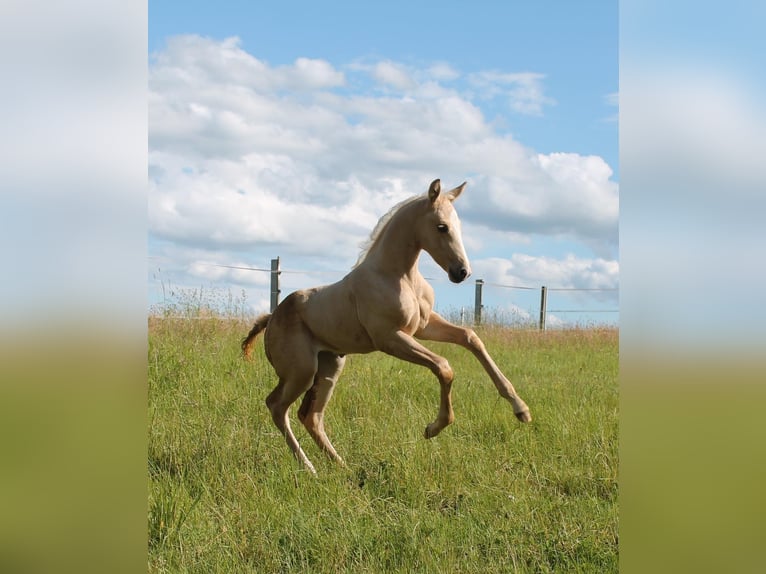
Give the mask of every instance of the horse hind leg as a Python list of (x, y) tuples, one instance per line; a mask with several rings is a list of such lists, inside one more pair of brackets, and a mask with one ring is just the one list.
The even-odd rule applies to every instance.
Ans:
[(316, 370), (316, 357), (313, 357), (312, 362), (303, 361), (303, 365), (295, 357), (288, 373), (280, 373), (279, 383), (266, 399), (266, 404), (271, 414), (273, 422), (284, 436), (288, 446), (298, 460), (312, 473), (317, 474), (314, 467), (300, 446), (291, 428), (289, 420), (289, 409), (299, 396), (311, 388)]
[(318, 446), (327, 454), (329, 458), (345, 466), (343, 460), (337, 453), (327, 436), (324, 427), (324, 410), (332, 395), (333, 390), (345, 363), (345, 357), (321, 351), (318, 358), (318, 367), (312, 387), (306, 392), (298, 412), (298, 417)]
[(281, 378), (279, 383), (266, 400), (266, 404), (270, 411), (274, 424), (280, 431), (284, 437), (288, 446), (298, 460), (312, 473), (316, 475), (316, 470), (300, 446), (291, 428), (289, 420), (289, 407), (292, 404), (308, 385), (299, 388), (297, 393), (294, 389), (296, 385), (282, 379)]

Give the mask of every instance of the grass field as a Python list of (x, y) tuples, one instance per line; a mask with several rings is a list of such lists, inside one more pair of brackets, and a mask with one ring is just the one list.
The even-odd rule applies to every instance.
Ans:
[(149, 323), (148, 535), (150, 572), (370, 572), (587, 572), (606, 573), (618, 570), (618, 333), (616, 329), (579, 329), (543, 332), (487, 326), (478, 330), (494, 359), (532, 410), (533, 423), (519, 424), (474, 357), (459, 347), (429, 343), (430, 348), (448, 358), (456, 374), (453, 395), (456, 422), (431, 441), (422, 438), (424, 427), (437, 415), (439, 387), (430, 371), (380, 354), (350, 356), (325, 418), (328, 434), (349, 468), (335, 466), (320, 453), (291, 410), (293, 430), (319, 473), (315, 478), (299, 466), (271, 421), (263, 400), (277, 382), (259, 339), (253, 363), (242, 361), (238, 344), (251, 325), (238, 320), (200, 317), (193, 319), (150, 318)]

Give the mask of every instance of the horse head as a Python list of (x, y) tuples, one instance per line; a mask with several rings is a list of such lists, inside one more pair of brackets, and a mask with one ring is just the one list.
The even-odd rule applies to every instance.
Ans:
[(453, 204), (466, 186), (465, 182), (449, 191), (442, 194), (440, 180), (436, 179), (431, 184), (428, 191), (427, 213), (419, 221), (418, 236), (421, 246), (448, 275), (450, 280), (455, 283), (459, 283), (469, 277), (471, 273), (470, 264), (463, 245), (461, 224)]

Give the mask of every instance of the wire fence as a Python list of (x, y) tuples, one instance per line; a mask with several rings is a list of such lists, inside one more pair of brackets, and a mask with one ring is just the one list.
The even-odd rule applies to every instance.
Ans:
[(619, 309), (589, 308), (560, 308), (549, 309), (548, 304), (548, 292), (564, 292), (568, 293), (581, 292), (619, 292), (618, 288), (607, 287), (603, 288), (593, 287), (560, 287), (512, 285), (482, 281), (481, 279), (476, 279), (474, 317), (474, 324), (480, 324), (483, 319), (483, 290), (484, 286), (531, 292), (538, 291), (540, 295), (537, 311), (539, 312), (537, 324), (541, 330), (545, 330), (550, 316), (561, 314), (578, 313), (576, 314), (608, 313), (615, 314), (619, 313)]
[[(541, 330), (545, 329), (550, 315), (563, 314), (619, 314), (619, 309), (607, 308), (548, 308), (547, 301), (549, 292), (564, 292), (568, 293), (581, 292), (619, 292), (619, 287), (564, 287), (530, 286), (492, 282), (486, 282), (481, 279), (475, 279), (475, 299), (473, 323), (477, 325), (482, 323), (485, 308), (483, 287), (487, 287), (540, 293), (538, 326)], [(270, 308), (272, 312), (279, 303), (282, 287), (280, 277), (284, 274), (322, 275), (343, 276), (349, 271), (281, 269), (280, 257), (271, 260), (271, 267), (267, 268), (242, 265), (228, 265), (209, 262), (202, 262), (197, 264), (210, 267), (266, 273), (270, 273)], [(465, 323), (465, 311), (463, 307), (460, 312), (460, 321)], [(430, 281), (437, 281), (437, 278), (425, 277)]]

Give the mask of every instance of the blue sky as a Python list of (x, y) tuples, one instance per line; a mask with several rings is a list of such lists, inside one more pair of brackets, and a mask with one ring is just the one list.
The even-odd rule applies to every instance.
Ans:
[[(275, 2), (175, 2), (149, 1), (149, 52), (161, 50), (168, 36), (193, 33), (220, 39), (238, 35), (247, 51), (274, 65), (290, 64), (299, 57), (321, 58), (337, 65), (363, 59), (428, 64), (442, 61), (462, 71), (489, 69), (508, 71), (534, 71), (546, 75), (546, 91), (556, 99), (556, 105), (546, 108), (545, 119), (521, 116), (506, 119), (508, 129), (529, 146), (543, 153), (566, 150), (602, 156), (618, 175), (616, 126), (600, 121), (617, 113), (602, 98), (618, 91), (618, 3), (614, 1), (565, 2), (559, 1), (523, 2), (480, 1), (469, 3), (457, 1), (397, 1), (378, 3), (349, 1), (317, 2), (297, 1)], [(490, 102), (486, 109), (489, 116), (508, 115)]]
[[(283, 276), (284, 291), (338, 279), (353, 263), (360, 243), (383, 212), (401, 198), (424, 192), (431, 179), (439, 176), (448, 187), (469, 180), (466, 197), (457, 205), (475, 274), (467, 284), (453, 287), (424, 254), (420, 268), (434, 280), (439, 308), (473, 307), (473, 279), (483, 278), (489, 283), (575, 288), (617, 288), (618, 84), (618, 26), (616, 2), (512, 2), (264, 3), (149, 2), (150, 304), (161, 300), (161, 283), (190, 288), (215, 287), (246, 292), (255, 311), (269, 299), (261, 280), (211, 264), (267, 267), (271, 257), (281, 256), (283, 268), (308, 272)], [(497, 288), (487, 288), (484, 304), (504, 310), (536, 313), (540, 293)], [(617, 309), (617, 292), (559, 292), (548, 308)], [(550, 321), (617, 321), (615, 313), (561, 315)], [(320, 241), (304, 245), (314, 234), (328, 240), (325, 252)]]

